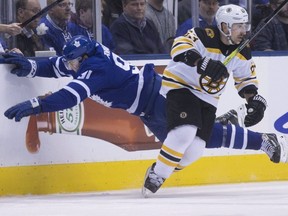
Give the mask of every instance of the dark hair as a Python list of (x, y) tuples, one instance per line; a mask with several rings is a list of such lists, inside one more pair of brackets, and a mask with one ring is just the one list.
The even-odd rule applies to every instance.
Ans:
[(89, 9), (92, 9), (92, 0), (76, 0), (75, 3), (75, 10), (77, 15), (79, 16), (80, 14), (80, 10), (83, 9), (85, 11)]
[[(134, 1), (132, 0), (122, 0), (122, 5), (126, 5), (127, 4), (131, 1)], [(144, 1), (147, 2), (147, 0)]]
[(21, 9), (25, 9), (27, 5), (28, 0), (17, 0), (15, 5), (16, 9), (16, 14), (18, 10), (18, 9), (23, 8)]
[(270, 2), (269, 0), (270, 4), (276, 5), (279, 1), (280, 0), (270, 0)]

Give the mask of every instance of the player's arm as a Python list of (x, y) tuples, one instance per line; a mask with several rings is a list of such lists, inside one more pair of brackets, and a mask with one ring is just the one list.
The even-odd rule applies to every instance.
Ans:
[(9, 52), (7, 53), (3, 53), (2, 56), (1, 63), (10, 64), (16, 65), (15, 66), (11, 71), (11, 73), (16, 75), (20, 77), (29, 77), (29, 78), (37, 76), (40, 77), (52, 77), (57, 78), (67, 76), (71, 76), (73, 75), (72, 71), (70, 71), (66, 68), (65, 63), (65, 62), (62, 57), (54, 57), (42, 59), (33, 59), (27, 58), (20, 54), (13, 52)]
[[(69, 108), (81, 103), (85, 99), (90, 96), (91, 96), (92, 92), (96, 92), (103, 87), (103, 80), (98, 77), (99, 73), (92, 73), (91, 77), (83, 79), (81, 75), (76, 79), (75, 79), (70, 82), (60, 90), (54, 93), (44, 97), (37, 97), (23, 102), (15, 105), (5, 111), (4, 115), (8, 118), (11, 119), (15, 118), (15, 121), (20, 121), (24, 117), (45, 112), (53, 112)], [(88, 71), (84, 71), (85, 74)]]
[(171, 56), (175, 62), (182, 62), (187, 65), (191, 67), (197, 67), (197, 73), (204, 76), (208, 76), (213, 80), (211, 81), (216, 81), (222, 78), (227, 78), (229, 75), (227, 69), (223, 63), (217, 60), (214, 60), (205, 56), (202, 56), (197, 49), (197, 41), (199, 44), (199, 39), (194, 29), (188, 31), (188, 33), (184, 36), (179, 37), (175, 39), (171, 51)]
[(54, 93), (47, 96), (41, 97), (42, 96), (36, 97), (31, 99), (17, 104), (13, 106), (6, 110), (4, 114), (7, 118), (11, 119), (15, 118), (15, 121), (18, 122), (24, 117), (41, 113), (46, 112), (52, 112), (70, 108), (78, 104), (88, 97), (90, 91), (81, 83), (79, 86), (79, 79), (77, 83), (73, 81), (58, 91)]

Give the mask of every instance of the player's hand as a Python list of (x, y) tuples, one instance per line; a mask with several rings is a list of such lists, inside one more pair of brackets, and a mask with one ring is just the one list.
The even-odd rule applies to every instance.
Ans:
[(229, 76), (227, 69), (223, 63), (217, 60), (212, 60), (211, 58), (205, 57), (198, 61), (197, 66), (197, 73), (198, 73), (204, 76), (208, 76), (211, 78), (212, 82), (215, 82), (223, 78), (228, 78)]
[(263, 119), (265, 110), (266, 110), (267, 104), (266, 100), (261, 96), (258, 94), (254, 96), (249, 98), (247, 104), (245, 104), (247, 109), (247, 115), (245, 116), (244, 123), (245, 126), (248, 127), (252, 126), (258, 123)]
[(11, 119), (15, 118), (15, 121), (18, 122), (24, 117), (32, 115), (41, 113), (41, 99), (37, 98), (33, 98), (30, 100), (28, 100), (18, 104), (12, 107), (5, 111), (4, 115), (9, 119)]
[(15, 66), (11, 71), (11, 73), (16, 75), (20, 77), (25, 77), (29, 75), (34, 76), (37, 68), (37, 65), (35, 61), (34, 60), (30, 60), (24, 57), (22, 54), (14, 52), (9, 52), (7, 53), (3, 53), (2, 56), (4, 59), (0, 62), (3, 63), (10, 64), (14, 64)]

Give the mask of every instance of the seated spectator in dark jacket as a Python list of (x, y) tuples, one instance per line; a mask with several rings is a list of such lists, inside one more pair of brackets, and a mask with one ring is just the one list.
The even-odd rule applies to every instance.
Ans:
[[(75, 31), (76, 25), (70, 21), (71, 13), (71, 7), (74, 5), (68, 0), (64, 0), (48, 11), (48, 14), (40, 19), (40, 24), (37, 28), (37, 35), (41, 35), (44, 45), (55, 50), (57, 55), (62, 55), (62, 49), (65, 43), (71, 39), (73, 35), (74, 36), (72, 32)], [(52, 3), (56, 0), (47, 0), (47, 5)]]
[[(92, 5), (92, 0), (76, 0), (75, 2), (75, 6), (76, 14), (74, 13), (71, 14), (71, 22), (75, 23), (77, 27), (74, 30), (73, 35), (78, 35), (80, 34), (92, 39), (94, 38), (93, 29)], [(112, 38), (112, 35), (109, 29), (104, 25), (102, 25), (102, 44), (109, 48), (109, 49), (114, 50), (114, 46)]]
[(146, 18), (150, 19), (153, 22), (157, 29), (162, 42), (166, 50), (170, 52), (175, 36), (176, 31), (175, 22), (175, 18), (171, 12), (167, 9), (165, 8), (164, 4), (164, 0), (148, 0), (147, 3), (146, 14)]
[(113, 23), (110, 29), (115, 43), (115, 53), (120, 54), (154, 54), (167, 53), (162, 43), (158, 32), (153, 22), (145, 17), (146, 4), (146, 0), (122, 0), (123, 6), (123, 12), (119, 18), (115, 21)]
[[(286, 4), (280, 11), (277, 16), (272, 19), (267, 25), (265, 28), (263, 28), (254, 40), (253, 47), (254, 50), (261, 51), (283, 50), (288, 50), (288, 4)], [(282, 0), (270, 0), (270, 5), (273, 11), (274, 10), (284, 1)]]
[[(35, 56), (35, 51), (40, 51), (45, 50), (44, 45), (41, 40), (40, 36), (36, 34), (36, 29), (39, 21), (39, 17), (38, 19), (36, 19), (24, 28), (23, 29), (22, 33), (16, 36), (16, 47), (21, 50), (24, 56)], [(17, 22), (21, 23), (27, 20), (33, 16), (41, 10), (41, 6), (39, 0), (17, 0), (16, 3), (16, 18)]]
[(103, 24), (109, 28), (114, 21), (119, 18), (123, 11), (122, 5), (122, 1), (120, 0), (102, 0), (102, 15), (103, 13), (102, 20)]
[(269, 0), (253, 0), (252, 9), (252, 31), (257, 27), (261, 20), (265, 18), (271, 14), (272, 12), (272, 10), (269, 3)]
[[(205, 28), (208, 26), (212, 25), (216, 26), (216, 22), (215, 17), (217, 11), (219, 7), (219, 1), (217, 0), (199, 0), (199, 27), (204, 28)], [(192, 18), (190, 18), (187, 20), (179, 26), (176, 32), (176, 37), (186, 34), (189, 29), (193, 28), (192, 23)]]

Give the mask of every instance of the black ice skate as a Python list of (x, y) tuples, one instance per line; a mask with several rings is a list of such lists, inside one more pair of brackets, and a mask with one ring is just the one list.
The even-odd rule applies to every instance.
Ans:
[(262, 136), (263, 142), (261, 148), (269, 157), (272, 162), (277, 163), (281, 162), (284, 163), (288, 163), (288, 145), (287, 138), (284, 136), (278, 136), (275, 134), (271, 134), (273, 133), (269, 134), (263, 134)]
[(241, 105), (241, 106), (237, 108), (237, 111), (233, 109), (228, 111), (228, 112), (216, 118), (215, 121), (217, 123), (221, 123), (223, 125), (231, 124), (236, 125), (243, 126), (244, 124), (244, 120), (246, 113), (246, 109), (245, 105)]
[(156, 164), (157, 163), (153, 163), (152, 166), (149, 167), (146, 172), (144, 180), (144, 184), (142, 188), (142, 193), (143, 197), (147, 198), (150, 195), (148, 194), (154, 193), (160, 188), (163, 183), (164, 183), (165, 179), (159, 176), (154, 172), (154, 168)]

